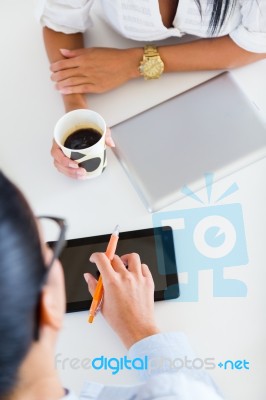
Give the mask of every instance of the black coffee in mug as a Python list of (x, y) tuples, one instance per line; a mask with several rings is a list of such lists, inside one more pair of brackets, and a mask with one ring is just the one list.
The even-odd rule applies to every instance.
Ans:
[(79, 150), (87, 148), (92, 146), (98, 142), (101, 139), (102, 135), (97, 129), (89, 127), (83, 127), (85, 128), (80, 128), (71, 133), (67, 138), (64, 143), (64, 147), (74, 150)]

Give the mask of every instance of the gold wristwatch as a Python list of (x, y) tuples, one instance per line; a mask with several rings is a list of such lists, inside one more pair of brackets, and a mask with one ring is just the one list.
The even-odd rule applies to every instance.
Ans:
[(153, 79), (157, 79), (160, 77), (164, 70), (164, 64), (162, 60), (156, 47), (151, 45), (148, 45), (144, 47), (144, 52), (143, 59), (140, 63), (139, 70), (140, 74), (144, 77), (145, 80)]

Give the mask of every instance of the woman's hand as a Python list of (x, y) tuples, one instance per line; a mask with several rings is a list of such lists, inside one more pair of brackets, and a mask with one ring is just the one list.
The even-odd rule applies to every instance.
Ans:
[[(51, 150), (51, 154), (54, 159), (54, 164), (58, 171), (69, 177), (76, 179), (83, 179), (86, 174), (86, 170), (84, 168), (80, 168), (77, 161), (72, 160), (66, 156), (56, 142), (53, 139), (53, 142)], [(115, 147), (115, 145), (111, 136), (111, 131), (108, 127), (106, 133), (106, 145), (110, 147)]]
[[(112, 328), (119, 336), (127, 348), (131, 347), (135, 342), (159, 332), (155, 322), (154, 313), (154, 284), (152, 276), (147, 265), (141, 263), (139, 255), (135, 253), (122, 256), (121, 258), (116, 255), (111, 263), (104, 253), (95, 253), (90, 257), (90, 261), (95, 263), (101, 274), (104, 288), (104, 296), (101, 310), (103, 315)], [(89, 291), (93, 295), (97, 282), (91, 274), (87, 273), (84, 277), (88, 284)]]
[(127, 49), (123, 50), (110, 48), (83, 48), (75, 50), (60, 49), (61, 54), (66, 58), (64, 60), (60, 60), (51, 64), (51, 69), (52, 73), (51, 78), (56, 83), (56, 87), (62, 94), (85, 93), (101, 93), (112, 89), (124, 83), (129, 80), (140, 76), (138, 67), (143, 55), (143, 49), (139, 48)]

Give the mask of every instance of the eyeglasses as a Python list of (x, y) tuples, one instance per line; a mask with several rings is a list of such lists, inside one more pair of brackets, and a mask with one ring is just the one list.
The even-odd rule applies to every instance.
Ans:
[[(61, 218), (50, 216), (40, 216), (36, 218), (39, 220), (41, 227), (41, 234), (46, 242), (52, 250), (51, 258), (48, 262), (46, 267), (46, 271), (42, 285), (44, 284), (46, 280), (50, 270), (54, 262), (60, 255), (64, 247), (65, 243), (65, 233), (67, 229), (67, 225), (65, 220)], [(39, 338), (39, 333), (40, 311), (40, 294), (37, 302), (36, 309), (35, 323), (34, 332), (34, 339), (36, 342)]]
[(42, 235), (44, 235), (44, 239), (45, 241), (53, 251), (52, 257), (49, 261), (47, 267), (48, 272), (54, 262), (60, 255), (64, 247), (66, 242), (65, 238), (65, 234), (67, 229), (67, 225), (65, 220), (61, 218), (50, 216), (39, 216), (38, 219), (40, 221), (42, 228)]

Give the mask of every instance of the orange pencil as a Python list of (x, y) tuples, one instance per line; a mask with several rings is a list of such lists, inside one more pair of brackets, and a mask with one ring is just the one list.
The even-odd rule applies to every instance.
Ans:
[[(93, 322), (94, 318), (98, 308), (99, 307), (102, 300), (103, 293), (103, 289), (102, 278), (100, 274), (93, 297), (92, 303), (89, 311), (89, 315), (88, 322), (91, 323)], [(119, 235), (119, 225), (117, 225), (114, 230), (111, 236), (105, 253), (109, 260), (112, 261), (113, 257), (114, 257), (118, 241)]]

